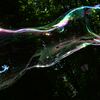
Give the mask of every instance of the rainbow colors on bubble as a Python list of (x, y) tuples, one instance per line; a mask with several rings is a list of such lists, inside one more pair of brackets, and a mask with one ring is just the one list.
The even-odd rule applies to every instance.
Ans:
[(41, 27), (31, 28), (24, 28), (15, 30), (13, 29), (4, 29), (2, 26), (0, 29), (0, 67), (0, 89), (2, 89), (6, 86), (8, 86), (11, 84), (17, 79), (23, 75), (26, 71), (31, 69), (34, 68), (40, 68), (51, 67), (58, 63), (60, 61), (83, 48), (84, 48), (90, 45), (100, 45), (100, 5), (95, 5), (97, 6), (84, 6), (73, 9), (71, 11), (67, 12), (63, 15), (53, 22), (47, 25)]

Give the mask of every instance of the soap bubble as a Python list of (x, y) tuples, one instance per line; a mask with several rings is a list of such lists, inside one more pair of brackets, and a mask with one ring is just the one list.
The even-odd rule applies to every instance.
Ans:
[(8, 29), (0, 28), (0, 76), (0, 89), (2, 89), (8, 86), (14, 82), (23, 75), (26, 71), (36, 67), (36, 68), (40, 68), (51, 67), (53, 66), (61, 60), (81, 49), (86, 47), (90, 45), (100, 45), (100, 6), (83, 6), (72, 10), (59, 17), (59, 18), (52, 23), (49, 24), (41, 27), (32, 28), (12, 29)]

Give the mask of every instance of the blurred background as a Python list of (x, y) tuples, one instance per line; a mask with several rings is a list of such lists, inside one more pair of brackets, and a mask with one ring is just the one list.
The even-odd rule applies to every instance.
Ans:
[(13, 0), (15, 1), (11, 0), (1, 0), (0, 3), (0, 26), (5, 27), (13, 28), (24, 27), (28, 27), (26, 26), (31, 27), (42, 26), (54, 21), (57, 18), (62, 15), (66, 12), (70, 10), (71, 9), (81, 6), (85, 6), (88, 5), (93, 6), (99, 4), (99, 0)]
[[(62, 60), (57, 64), (51, 68), (35, 68), (29, 71), (16, 82), (16, 83), (9, 87), (1, 91), (0, 92), (0, 99), (3, 100), (7, 100), (7, 99), (12, 100), (16, 100), (23, 99), (21, 100), (28, 99), (26, 100), (35, 99), (33, 100), (42, 99), (46, 100), (50, 99), (54, 99), (58, 98), (62, 100), (97, 100), (98, 97), (100, 100), (100, 47), (98, 46), (88, 46), (88, 47), (81, 50)], [(98, 0), (0, 0), (0, 27), (7, 28), (15, 29), (25, 27), (33, 27), (42, 26), (52, 22), (57, 18), (66, 12), (74, 8), (87, 5), (90, 6), (94, 6), (100, 3), (100, 1)]]

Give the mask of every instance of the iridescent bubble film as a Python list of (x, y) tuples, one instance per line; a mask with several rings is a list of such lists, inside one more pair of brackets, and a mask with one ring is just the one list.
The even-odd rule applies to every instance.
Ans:
[(36, 67), (36, 68), (40, 68), (51, 67), (63, 59), (77, 51), (88, 46), (89, 45), (100, 45), (100, 6), (82, 6), (65, 13), (65, 14), (59, 17), (58, 19), (51, 23), (47, 25), (41, 27), (31, 28), (11, 29), (4, 29), (2, 26), (0, 29), (0, 77), (0, 89), (4, 88), (8, 86), (14, 82), (23, 75), (26, 71)]

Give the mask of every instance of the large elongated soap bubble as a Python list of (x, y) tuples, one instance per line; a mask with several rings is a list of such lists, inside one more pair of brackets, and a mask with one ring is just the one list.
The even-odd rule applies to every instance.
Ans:
[(5, 29), (1, 27), (0, 30), (0, 89), (1, 89), (8, 86), (21, 76), (28, 70), (35, 67), (40, 67), (44, 68), (47, 67), (51, 67), (53, 66), (61, 60), (66, 57), (81, 49), (86, 47), (89, 45), (100, 45), (100, 7), (98, 6), (84, 6), (72, 10), (68, 12), (61, 16), (55, 21), (54, 22), (44, 26), (35, 28), (31, 28), (13, 29)]

